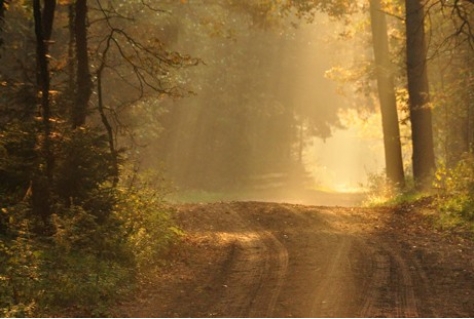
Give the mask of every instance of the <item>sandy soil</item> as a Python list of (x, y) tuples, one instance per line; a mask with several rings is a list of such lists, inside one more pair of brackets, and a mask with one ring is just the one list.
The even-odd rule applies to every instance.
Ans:
[(397, 209), (379, 208), (320, 207), (278, 203), (248, 202), (178, 205), (175, 218), (187, 234), (182, 243), (171, 254), (171, 264), (150, 277), (133, 299), (115, 308), (116, 315), (135, 317), (474, 317), (474, 244), (463, 234), (450, 234), (433, 230), (421, 215), (429, 213), (410, 206)]

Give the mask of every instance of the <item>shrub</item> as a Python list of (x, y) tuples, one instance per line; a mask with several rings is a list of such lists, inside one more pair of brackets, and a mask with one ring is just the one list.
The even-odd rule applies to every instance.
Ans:
[(384, 204), (392, 198), (397, 195), (396, 189), (388, 180), (384, 174), (368, 174), (367, 191), (367, 196), (365, 204), (371, 206)]
[(474, 223), (474, 156), (471, 154), (466, 154), (453, 169), (447, 169), (443, 163), (440, 163), (437, 170), (435, 186), (438, 190), (437, 204), (440, 214), (441, 224), (445, 226), (452, 226), (461, 225), (467, 223)]
[(157, 194), (147, 189), (123, 191), (116, 191), (116, 202), (110, 215), (105, 222), (98, 223), (98, 217), (79, 205), (62, 206), (58, 203), (54, 208), (62, 213), (52, 215), (53, 235), (47, 237), (38, 235), (31, 231), (31, 222), (28, 218), (29, 207), (23, 203), (3, 210), (9, 223), (10, 232), (2, 237), (0, 243), (0, 317), (19, 317), (56, 316), (68, 317), (81, 316), (106, 316), (109, 303), (132, 290), (140, 276), (148, 271), (150, 266), (160, 265), (162, 256), (181, 233), (173, 224), (171, 218), (171, 209), (165, 205)]
[(166, 250), (182, 233), (179, 229), (174, 226), (171, 220), (171, 208), (166, 206), (153, 191), (144, 189), (139, 191), (137, 189), (122, 193), (122, 199), (116, 211), (116, 217), (120, 220), (127, 239), (128, 249), (133, 252), (138, 269), (142, 269), (155, 262), (166, 252)]

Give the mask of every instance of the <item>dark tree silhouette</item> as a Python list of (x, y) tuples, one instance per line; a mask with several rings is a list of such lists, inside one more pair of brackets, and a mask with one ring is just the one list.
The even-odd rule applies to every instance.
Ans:
[(46, 225), (50, 214), (50, 190), (52, 182), (53, 166), (54, 160), (52, 152), (51, 139), (51, 128), (50, 119), (51, 115), (50, 98), (50, 77), (48, 63), (48, 45), (51, 35), (52, 24), (53, 26), (55, 1), (51, 0), (44, 2), (44, 8), (42, 13), (40, 1), (34, 0), (33, 5), (34, 25), (36, 40), (37, 80), (38, 91), (40, 96), (39, 109), (39, 115), (41, 119), (41, 128), (38, 134), (37, 140), (39, 153), (36, 173), (32, 180), (32, 190), (33, 212), (40, 217)]
[(89, 62), (87, 38), (87, 26), (86, 22), (87, 18), (87, 0), (77, 0), (75, 4), (74, 25), (74, 34), (77, 64), (76, 77), (76, 87), (75, 102), (72, 111), (72, 126), (75, 128), (84, 125), (86, 120), (89, 101), (92, 93), (92, 85)]

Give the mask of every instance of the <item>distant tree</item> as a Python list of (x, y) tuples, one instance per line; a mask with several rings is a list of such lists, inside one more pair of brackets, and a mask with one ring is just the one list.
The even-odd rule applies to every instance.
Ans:
[[(90, 32), (95, 35), (100, 33), (99, 41), (89, 43), (96, 53), (90, 57), (96, 67), (91, 69), (94, 76), (97, 95), (97, 101), (93, 101), (107, 135), (112, 160), (113, 180), (114, 185), (118, 184), (119, 166), (119, 145), (128, 147), (127, 155), (133, 154), (135, 149), (149, 144), (156, 144), (156, 131), (161, 131), (158, 123), (148, 123), (155, 120), (144, 114), (140, 117), (134, 117), (135, 110), (152, 110), (158, 114), (162, 100), (179, 98), (189, 94), (182, 84), (178, 70), (198, 64), (199, 60), (170, 49), (178, 37), (178, 29), (172, 18), (158, 7), (140, 3), (127, 3), (120, 5), (111, 2), (103, 4), (97, 1), (97, 7), (94, 7), (92, 18), (104, 22), (95, 24)], [(136, 13), (140, 11), (141, 19), (136, 18)], [(143, 161), (144, 156), (140, 156), (137, 162)]]
[[(324, 103), (330, 91), (318, 85), (315, 78), (313, 89), (305, 90), (293, 78), (306, 76), (310, 77), (308, 64), (318, 68), (322, 63), (305, 58), (304, 50), (312, 39), (310, 35), (290, 24), (294, 19), (286, 16), (290, 9), (281, 1), (217, 1), (196, 0), (174, 5), (173, 12), (179, 16), (180, 34), (179, 46), (206, 61), (206, 67), (197, 68), (190, 77), (198, 88), (196, 97), (174, 102), (162, 116), (165, 130), (157, 153), (165, 157), (172, 176), (182, 186), (211, 188), (234, 186), (256, 174), (283, 173), (301, 165), (302, 149), (311, 137), (329, 138), (333, 128), (340, 126), (338, 111), (348, 103)], [(315, 10), (328, 9), (334, 17), (349, 8), (353, 9), (353, 3), (345, 2), (347, 6), (332, 5), (327, 1), (322, 6), (316, 5)], [(301, 16), (305, 15), (303, 1), (297, 3)], [(325, 69), (321, 68), (316, 77), (322, 78)], [(275, 52), (270, 54), (269, 47)], [(309, 17), (312, 13), (306, 12)]]
[(407, 73), (410, 117), (412, 136), (413, 156), (412, 160), (415, 183), (418, 189), (425, 189), (430, 187), (435, 168), (435, 161), (433, 137), (432, 124), (432, 117), (430, 101), (426, 53), (426, 44), (424, 26), (425, 19), (424, 8), (425, 0), (405, 0), (406, 18), (405, 22), (406, 26), (406, 35)]

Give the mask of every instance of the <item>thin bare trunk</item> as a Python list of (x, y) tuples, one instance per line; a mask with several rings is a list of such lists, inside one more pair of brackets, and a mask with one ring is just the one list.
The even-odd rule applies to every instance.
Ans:
[(110, 36), (109, 38), (106, 47), (102, 55), (102, 60), (100, 65), (97, 71), (97, 80), (98, 102), (98, 110), (101, 117), (101, 120), (107, 132), (108, 139), (109, 145), (109, 149), (112, 156), (112, 170), (113, 168), (112, 177), (112, 184), (114, 187), (118, 184), (119, 178), (119, 174), (118, 157), (117, 152), (115, 148), (115, 142), (113, 134), (113, 129), (105, 113), (104, 106), (102, 91), (102, 84), (103, 70), (104, 70), (108, 51), (110, 47)]

